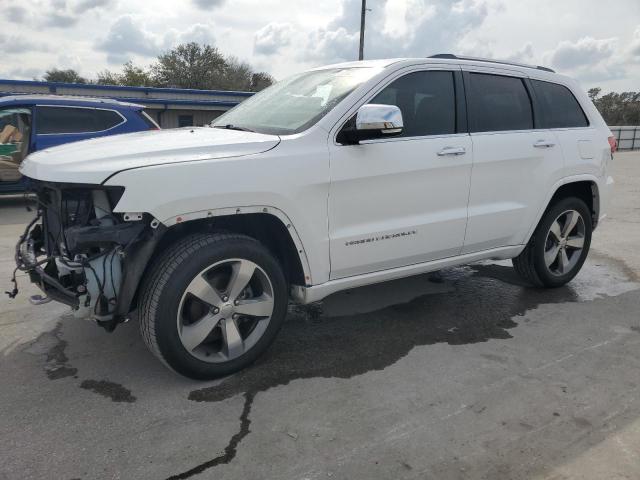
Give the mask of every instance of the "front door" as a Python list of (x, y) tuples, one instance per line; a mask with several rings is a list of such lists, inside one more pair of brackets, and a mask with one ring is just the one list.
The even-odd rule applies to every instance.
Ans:
[(472, 146), (459, 105), (462, 95), (459, 73), (441, 70), (427, 70), (408, 73), (394, 80), (373, 97), (368, 103), (397, 105), (402, 112), (405, 127), (401, 136), (365, 141), (358, 145), (330, 145), (329, 235), (332, 279), (346, 277), (458, 255), (463, 245), (467, 218), (467, 208), (472, 160)]

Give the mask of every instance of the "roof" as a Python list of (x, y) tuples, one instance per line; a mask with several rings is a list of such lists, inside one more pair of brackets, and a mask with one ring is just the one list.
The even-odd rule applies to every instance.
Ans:
[(533, 69), (544, 74), (555, 74), (557, 75), (555, 71), (547, 67), (517, 63), (505, 60), (460, 56), (449, 54), (438, 54), (427, 57), (408, 57), (371, 60), (353, 61), (329, 65), (317, 68), (316, 70), (331, 68), (342, 68), (365, 67), (384, 68), (394, 65), (408, 66), (418, 64), (466, 65), (489, 66), (506, 69), (515, 70), (526, 73)]
[(100, 98), (76, 96), (27, 94), (22, 94), (18, 95), (9, 95), (0, 97), (0, 106), (9, 103), (17, 103), (29, 105), (41, 104), (66, 105), (72, 104), (77, 105), (106, 106), (104, 105), (117, 106), (122, 108), (139, 109), (145, 108), (143, 105), (106, 98)]
[(108, 90), (124, 92), (132, 92), (141, 93), (145, 95), (152, 93), (177, 94), (175, 93), (184, 94), (207, 95), (216, 96), (234, 96), (249, 97), (255, 92), (218, 90), (205, 90), (193, 89), (154, 87), (130, 86), (124, 86), (93, 84), (66, 83), (62, 82), (51, 82), (32, 80), (20, 80), (0, 79), (0, 85), (15, 85), (24, 86), (47, 87), (53, 92), (57, 88), (68, 88), (92, 90)]

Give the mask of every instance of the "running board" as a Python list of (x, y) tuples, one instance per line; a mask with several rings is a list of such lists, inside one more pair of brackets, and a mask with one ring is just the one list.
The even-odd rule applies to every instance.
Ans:
[(294, 301), (301, 304), (309, 304), (320, 300), (336, 292), (368, 285), (426, 273), (439, 270), (448, 267), (466, 264), (481, 260), (492, 259), (506, 259), (516, 257), (522, 250), (525, 245), (517, 245), (487, 250), (411, 265), (332, 280), (322, 284), (306, 287), (295, 285), (291, 286), (291, 295)]

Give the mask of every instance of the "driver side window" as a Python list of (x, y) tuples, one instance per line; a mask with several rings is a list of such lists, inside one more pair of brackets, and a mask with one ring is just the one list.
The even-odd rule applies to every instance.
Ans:
[(408, 74), (396, 80), (374, 97), (369, 103), (374, 104), (396, 105), (402, 112), (404, 127), (401, 137), (454, 134), (456, 130), (456, 115), (455, 92), (453, 72), (443, 71), (423, 71)]

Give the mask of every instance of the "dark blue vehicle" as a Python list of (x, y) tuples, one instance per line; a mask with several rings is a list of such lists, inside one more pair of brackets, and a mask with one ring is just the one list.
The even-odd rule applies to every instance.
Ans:
[(17, 193), (24, 190), (18, 168), (23, 159), (30, 153), (50, 147), (91, 138), (160, 128), (143, 110), (144, 106), (115, 100), (64, 96), (28, 95), (12, 96), (0, 97), (0, 193)]

